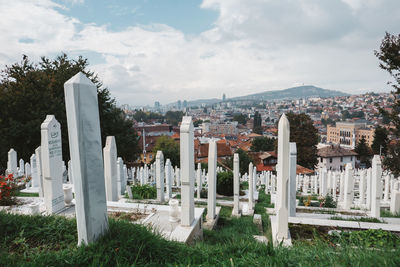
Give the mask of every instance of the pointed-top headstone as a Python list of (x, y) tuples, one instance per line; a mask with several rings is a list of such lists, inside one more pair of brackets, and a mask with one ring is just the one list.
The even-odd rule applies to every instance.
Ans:
[[(100, 127), (98, 104), (97, 87), (81, 72), (74, 76), (64, 84), (65, 100), (68, 126), (69, 146), (71, 158), (71, 162), (70, 166), (74, 184), (76, 204), (76, 215), (78, 235), (78, 245), (91, 243), (103, 235), (108, 229), (108, 222), (106, 200), (105, 184)], [(106, 155), (104, 155), (104, 162), (106, 162)]]
[(105, 146), (103, 150), (104, 156), (104, 171), (105, 181), (106, 197), (107, 201), (118, 201), (119, 198), (118, 193), (118, 182), (117, 159), (117, 149), (115, 140), (115, 136), (107, 136)]
[(290, 130), (289, 121), (284, 113), (279, 120), (278, 129), (278, 150), (277, 173), (277, 200), (276, 204), (277, 218), (277, 239), (279, 240), (288, 239), (288, 190), (289, 168), (289, 142)]

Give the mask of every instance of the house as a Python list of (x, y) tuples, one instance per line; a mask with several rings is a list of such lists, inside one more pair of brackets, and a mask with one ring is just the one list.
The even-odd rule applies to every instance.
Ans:
[(343, 147), (339, 145), (331, 145), (329, 146), (318, 149), (317, 156), (318, 154), (318, 168), (326, 167), (327, 170), (334, 170), (332, 171), (344, 170), (347, 163), (351, 163), (354, 169), (356, 165), (356, 158), (358, 154), (352, 150)]

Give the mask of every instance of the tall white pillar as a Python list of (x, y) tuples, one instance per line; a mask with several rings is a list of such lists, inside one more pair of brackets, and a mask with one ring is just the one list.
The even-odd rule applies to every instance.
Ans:
[(217, 173), (216, 168), (217, 170), (217, 146), (216, 142), (213, 138), (209, 143), (208, 162), (208, 191), (207, 220), (214, 220), (216, 215), (216, 199)]
[(233, 166), (234, 186), (234, 201), (233, 214), (235, 215), (239, 215), (240, 211), (239, 202), (239, 196), (240, 186), (239, 175), (240, 177), (239, 168), (239, 155), (238, 153), (234, 153)]
[(296, 216), (296, 180), (297, 152), (296, 143), (294, 142), (290, 142), (290, 149), (289, 170), (289, 186), (288, 190), (289, 204), (289, 216), (294, 217)]
[(380, 204), (382, 192), (381, 182), (382, 172), (380, 156), (378, 155), (374, 155), (372, 162), (372, 175), (371, 190), (372, 188), (371, 195), (371, 217), (378, 218), (380, 217)]
[(157, 200), (161, 202), (163, 202), (165, 201), (164, 194), (164, 157), (162, 151), (157, 151), (156, 158), (156, 182), (157, 196)]

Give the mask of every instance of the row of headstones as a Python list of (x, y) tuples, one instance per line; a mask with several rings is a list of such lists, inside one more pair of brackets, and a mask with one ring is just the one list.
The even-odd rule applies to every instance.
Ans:
[[(358, 170), (353, 170), (350, 162), (346, 166), (345, 171), (342, 172), (328, 171), (324, 168), (320, 169), (318, 175), (310, 176), (302, 176), (298, 175), (296, 178), (297, 190), (305, 194), (313, 193), (323, 196), (330, 195), (337, 201), (343, 209), (349, 209), (353, 206), (359, 207), (365, 209), (370, 210), (373, 196), (373, 191), (380, 197), (380, 201), (390, 202), (390, 208), (392, 213), (399, 213), (400, 206), (398, 194), (400, 185), (400, 181), (389, 174), (382, 175), (382, 169), (378, 178), (378, 187), (374, 187), (373, 181), (376, 179), (373, 175), (373, 168)], [(355, 198), (356, 193), (358, 193), (358, 199)]]

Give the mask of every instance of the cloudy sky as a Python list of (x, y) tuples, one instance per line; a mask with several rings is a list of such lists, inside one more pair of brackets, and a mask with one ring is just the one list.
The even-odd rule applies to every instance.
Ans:
[(42, 56), (53, 57), (63, 52), (74, 58), (81, 54), (89, 59), (90, 69), (95, 71), (120, 104), (141, 105), (153, 105), (155, 100), (165, 104), (181, 99), (220, 98), (223, 93), (230, 97), (306, 84), (353, 93), (369, 91), (390, 91), (386, 83), (390, 78), (384, 71), (380, 70), (373, 51), (378, 48), (386, 31), (398, 34), (400, 30), (400, 0), (145, 0), (51, 0), (19, 1), (0, 0), (0, 68), (21, 60), (23, 53), (36, 61)]

